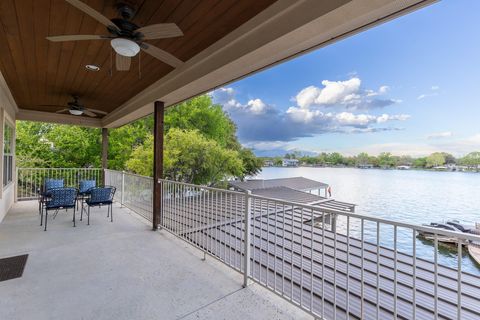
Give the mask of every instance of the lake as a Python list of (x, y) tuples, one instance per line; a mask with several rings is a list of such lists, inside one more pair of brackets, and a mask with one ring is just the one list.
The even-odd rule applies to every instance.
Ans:
[[(389, 170), (345, 168), (323, 168), (301, 167), (290, 168), (274, 167), (266, 167), (256, 178), (268, 179), (301, 176), (330, 184), (332, 191), (332, 197), (337, 200), (357, 204), (356, 213), (362, 214), (415, 224), (420, 224), (455, 219), (470, 226), (480, 221), (480, 174), (474, 173), (421, 171), (413, 170)], [(438, 260), (442, 264), (457, 268), (457, 252), (446, 246), (440, 246)], [(400, 251), (412, 253), (412, 232), (399, 227), (398, 232), (398, 246)], [(434, 250), (431, 242), (416, 239), (417, 255), (429, 259), (433, 259)], [(463, 248), (462, 270), (480, 275), (480, 268)], [(381, 245), (393, 247), (393, 227), (381, 225)], [(364, 226), (366, 241), (376, 242), (376, 224), (366, 222)], [(353, 236), (360, 237), (360, 222), (351, 220), (351, 230)], [(339, 220), (338, 227), (340, 233), (345, 228), (345, 221)]]

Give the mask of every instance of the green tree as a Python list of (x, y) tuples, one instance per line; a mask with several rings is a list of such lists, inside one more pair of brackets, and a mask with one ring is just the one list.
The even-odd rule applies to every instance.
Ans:
[(425, 157), (419, 157), (421, 158), (414, 159), (413, 162), (413, 166), (417, 168), (425, 168), (427, 164), (427, 158)]
[(426, 162), (426, 167), (429, 168), (440, 166), (444, 165), (446, 163), (446, 159), (444, 153), (438, 152), (434, 153), (431, 154), (431, 155), (427, 157)]
[(396, 164), (395, 157), (389, 152), (383, 152), (378, 155), (378, 165), (381, 167), (389, 168), (395, 166)]
[(459, 163), (470, 168), (475, 168), (478, 172), (480, 165), (480, 152), (471, 152), (459, 160)]
[(261, 172), (261, 169), (263, 165), (264, 161), (265, 160), (257, 157), (256, 157), (252, 150), (247, 148), (241, 148), (238, 153), (243, 164), (243, 172), (238, 176), (243, 180), (248, 176), (254, 176)]
[(199, 184), (213, 185), (226, 178), (240, 176), (244, 171), (243, 163), (239, 156), (237, 151), (224, 148), (216, 141), (206, 138), (197, 131), (191, 130), (182, 130), (173, 128), (167, 133), (165, 147), (165, 176), (170, 179), (177, 181), (181, 181)]
[(168, 109), (165, 114), (165, 132), (168, 133), (170, 129), (175, 128), (187, 130), (197, 130), (208, 139), (212, 139), (217, 142), (220, 146), (236, 150), (240, 150), (240, 145), (236, 137), (236, 126), (224, 111), (220, 105), (213, 104), (209, 95), (203, 95), (198, 97), (193, 98)]
[(372, 164), (370, 162), (370, 157), (367, 153), (363, 152), (359, 154), (355, 157), (355, 164), (358, 166), (363, 166), (368, 164)]
[(339, 165), (344, 164), (344, 158), (340, 153), (336, 152), (329, 154), (327, 158), (327, 162), (333, 165)]

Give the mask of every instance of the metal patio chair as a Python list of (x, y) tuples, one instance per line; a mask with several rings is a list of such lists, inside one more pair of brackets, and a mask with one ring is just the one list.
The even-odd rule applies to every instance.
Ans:
[[(107, 218), (110, 217), (112, 223), (113, 221), (113, 200), (116, 188), (112, 186), (105, 186), (101, 187), (90, 188), (88, 196), (85, 202), (88, 206), (87, 219), (87, 225), (89, 225), (90, 209), (92, 207), (96, 207), (107, 206)], [(81, 214), (81, 218), (82, 220), (83, 210)]]
[(43, 184), (41, 188), (36, 191), (38, 191), (39, 199), (38, 197), (39, 203), (39, 214), (43, 214), (43, 206), (48, 197), (49, 190), (57, 188), (63, 188), (64, 186), (64, 180), (62, 179), (56, 179), (49, 178), (45, 179)]
[[(46, 198), (45, 202), (43, 205), (43, 209), (45, 212), (45, 224), (44, 231), (47, 231), (48, 212), (54, 210), (55, 212), (54, 219), (60, 209), (66, 209), (73, 208), (73, 227), (75, 227), (75, 212), (76, 200), (78, 192), (77, 188), (55, 188), (53, 189), (49, 189)], [(43, 213), (41, 216), (41, 221), (40, 225), (44, 224), (43, 223)]]
[[(84, 208), (84, 201), (87, 197), (90, 189), (96, 187), (96, 180), (81, 180), (79, 183), (79, 192), (77, 197), (77, 212), (80, 207), (83, 212)], [(79, 201), (81, 201), (81, 205), (79, 207), (78, 202)]]

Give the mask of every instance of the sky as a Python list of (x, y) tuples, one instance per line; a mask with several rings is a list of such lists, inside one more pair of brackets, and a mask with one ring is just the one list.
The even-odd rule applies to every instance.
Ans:
[(444, 0), (437, 3), (310, 53), (215, 90), (211, 93), (215, 103), (220, 103), (238, 127), (238, 137), (243, 145), (252, 149), (260, 156), (273, 156), (295, 151), (307, 153), (340, 152), (346, 155), (353, 155), (363, 152), (375, 155), (381, 152), (390, 152), (397, 155), (423, 156), (440, 150), (460, 156), (472, 151), (480, 151), (480, 31), (480, 0)]

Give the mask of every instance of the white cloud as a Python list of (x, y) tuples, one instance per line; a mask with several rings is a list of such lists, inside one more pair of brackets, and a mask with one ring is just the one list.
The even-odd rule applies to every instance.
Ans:
[(452, 137), (452, 132), (448, 131), (444, 132), (432, 133), (427, 136), (427, 139), (438, 139)]
[(429, 89), (433, 92), (429, 93), (425, 93), (421, 94), (416, 98), (419, 100), (425, 99), (425, 98), (429, 97), (433, 97), (438, 95), (438, 90), (441, 88), (439, 87), (440, 86), (434, 85)]
[(247, 107), (252, 113), (257, 114), (261, 114), (266, 112), (267, 106), (262, 100), (257, 98), (249, 101), (248, 100)]
[(331, 105), (345, 102), (351, 100), (354, 96), (352, 95), (359, 91), (361, 83), (361, 79), (355, 77), (345, 81), (335, 81), (323, 80), (322, 84), (325, 88), (319, 88), (314, 86), (310, 86), (302, 90), (297, 94), (296, 99), (297, 104), (302, 108), (307, 108), (313, 105)]
[(390, 89), (388, 85), (382, 85), (376, 90), (367, 89), (365, 90), (361, 88), (361, 79), (356, 76), (348, 80), (342, 81), (334, 81), (324, 80), (321, 82), (324, 87), (309, 86), (301, 90), (292, 100), (299, 107), (305, 109), (313, 108), (336, 107), (351, 110), (367, 110), (381, 108), (400, 102), (399, 100), (391, 99), (377, 98), (378, 96), (386, 94)]
[[(401, 129), (385, 125), (389, 122), (406, 120), (411, 116), (402, 114), (385, 114), (377, 115), (366, 113), (357, 113), (350, 109), (346, 111), (326, 111), (308, 101), (336, 101), (340, 99), (346, 103), (352, 104), (356, 100), (365, 100), (365, 92), (361, 93), (351, 92), (350, 87), (356, 87), (355, 81), (336, 82), (332, 87), (332, 81), (322, 82), (330, 89), (318, 93), (318, 88), (310, 87), (304, 89), (299, 98), (303, 107), (296, 105), (284, 110), (279, 109), (258, 98), (254, 98), (245, 103), (237, 101), (235, 89), (229, 88), (220, 88), (211, 93), (213, 101), (223, 105), (224, 110), (230, 114), (238, 129), (238, 136), (243, 143), (253, 142), (268, 142), (277, 141), (290, 142), (303, 137), (310, 137), (317, 134), (334, 133), (356, 134), (361, 133), (397, 130)], [(384, 92), (389, 89), (380, 87), (378, 91)], [(379, 99), (375, 103), (385, 103)], [(295, 102), (299, 100), (295, 97)]]

